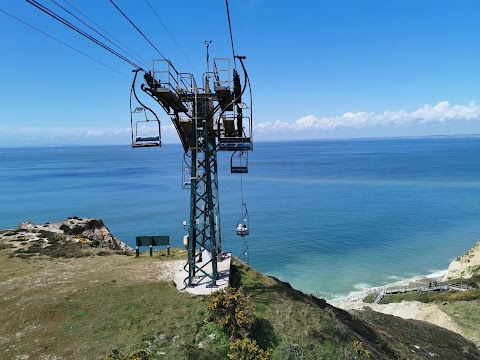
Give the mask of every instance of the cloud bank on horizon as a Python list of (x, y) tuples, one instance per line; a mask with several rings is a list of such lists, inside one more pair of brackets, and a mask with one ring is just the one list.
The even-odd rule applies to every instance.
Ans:
[(259, 137), (259, 134), (281, 133), (288, 134), (306, 132), (320, 134), (325, 131), (352, 129), (361, 129), (379, 127), (391, 128), (406, 127), (410, 127), (414, 129), (415, 125), (427, 125), (430, 123), (440, 123), (453, 122), (456, 120), (480, 120), (480, 106), (473, 101), (466, 105), (450, 105), (449, 101), (444, 101), (432, 106), (427, 104), (417, 110), (410, 112), (404, 110), (394, 111), (386, 111), (380, 114), (372, 112), (358, 112), (356, 113), (348, 112), (338, 116), (319, 118), (313, 115), (305, 116), (293, 122), (281, 121), (257, 123), (254, 127), (255, 132)]
[[(330, 117), (317, 117), (313, 115), (308, 115), (292, 122), (279, 120), (271, 122), (254, 122), (254, 135), (257, 140), (299, 140), (303, 139), (343, 137), (347, 132), (349, 136), (370, 137), (388, 135), (388, 131), (393, 131), (400, 136), (411, 135), (426, 135), (415, 130), (421, 128), (434, 131), (428, 135), (440, 135), (442, 130), (449, 126), (449, 132), (444, 134), (476, 134), (480, 127), (480, 106), (474, 100), (467, 105), (451, 105), (447, 100), (434, 105), (427, 104), (416, 110), (409, 112), (404, 110), (388, 111), (379, 114), (372, 112), (347, 112), (341, 115)], [(3, 133), (6, 140), (14, 134), (18, 145), (95, 144), (128, 144), (131, 136), (131, 128), (104, 128), (100, 127), (68, 128), (61, 127), (53, 128), (35, 127), (30, 127), (4, 129)], [(179, 142), (175, 128), (172, 124), (167, 124), (162, 123), (162, 138), (165, 143), (174, 143)], [(467, 125), (471, 131), (466, 133), (464, 128), (455, 126), (461, 122)], [(152, 129), (144, 128), (145, 135), (149, 133)], [(397, 129), (404, 129), (401, 134)]]

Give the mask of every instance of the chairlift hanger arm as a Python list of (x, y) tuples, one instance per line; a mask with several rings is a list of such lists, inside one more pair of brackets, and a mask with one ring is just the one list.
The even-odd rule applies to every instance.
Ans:
[(226, 106), (224, 108), (220, 114), (219, 117), (221, 117), (226, 110), (226, 108), (233, 104), (237, 103), (237, 100), (241, 99), (246, 89), (248, 74), (242, 60), (247, 58), (244, 56), (234, 56), (240, 60), (244, 72), (244, 76), (245, 82), (243, 88), (240, 94), (237, 96)]
[[(130, 93), (130, 114), (132, 137), (132, 148), (141, 147), (145, 147), (162, 146), (161, 139), (161, 126), (160, 121), (158, 117), (155, 112), (144, 104), (138, 97), (136, 93), (135, 86), (139, 70), (133, 70), (135, 73)], [(155, 118), (155, 120), (150, 120), (157, 123), (158, 127), (158, 136), (140, 136), (138, 133), (138, 127), (139, 121), (136, 122), (135, 127), (133, 125), (133, 113), (137, 113), (143, 112), (145, 119), (143, 122), (149, 122), (146, 111), (148, 110)], [(138, 107), (132, 112), (132, 95), (141, 106), (142, 107)]]
[[(252, 126), (253, 117), (253, 107), (252, 90), (250, 80), (248, 74), (248, 73), (243, 62), (243, 60), (247, 58), (244, 56), (236, 56), (240, 61), (242, 67), (244, 71), (245, 77), (245, 88), (247, 84), (248, 81), (249, 90), (250, 94), (250, 129), (253, 125)], [(251, 133), (250, 136), (251, 141), (253, 140), (252, 135)], [(252, 147), (251, 151), (252, 149), (253, 151), (253, 145)]]
[[(138, 97), (136, 93), (135, 86), (137, 76), (140, 69), (133, 70), (133, 72), (135, 72), (134, 78), (132, 84), (131, 91), (131, 95), (133, 91), (133, 94), (138, 103), (143, 106), (146, 110), (150, 111), (155, 117), (157, 121), (160, 121), (158, 117), (155, 112), (144, 104), (142, 102)], [(130, 103), (131, 105), (131, 100)], [(131, 112), (131, 107), (130, 110)]]

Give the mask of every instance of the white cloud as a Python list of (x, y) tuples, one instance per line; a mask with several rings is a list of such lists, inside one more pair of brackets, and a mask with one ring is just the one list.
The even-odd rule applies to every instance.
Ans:
[[(347, 112), (341, 115), (329, 117), (317, 117), (309, 114), (294, 121), (282, 121), (254, 122), (254, 129), (253, 133), (256, 139), (276, 139), (280, 140), (291, 139), (326, 138), (330, 137), (395, 136), (473, 133), (480, 133), (480, 114), (480, 106), (473, 101), (466, 105), (451, 105), (447, 100), (434, 105), (427, 104), (411, 112), (405, 110), (387, 111), (382, 113), (366, 112)], [(1, 126), (0, 136), (3, 146), (55, 144), (128, 144), (131, 140), (131, 127), (94, 127), (90, 126), (80, 127), (16, 127), (12, 124)], [(179, 139), (173, 124), (169, 121), (163, 121), (161, 128), (163, 143), (178, 143)], [(139, 135), (153, 135), (156, 127), (150, 125), (139, 127)]]
[(301, 118), (293, 122), (280, 121), (257, 123), (254, 127), (254, 131), (258, 134), (265, 134), (295, 132), (340, 130), (372, 128), (377, 127), (405, 127), (420, 124), (428, 124), (452, 122), (456, 120), (480, 120), (480, 106), (473, 101), (468, 105), (450, 105), (448, 101), (444, 101), (432, 106), (427, 104), (417, 110), (410, 112), (404, 110), (394, 111), (386, 111), (380, 114), (369, 112), (359, 112), (355, 113), (349, 112), (336, 116), (319, 118), (313, 115), (309, 115)]
[[(54, 145), (107, 144), (123, 144), (128, 145), (131, 140), (131, 131), (130, 127), (115, 128), (113, 127), (36, 127), (10, 127), (3, 127), (0, 136), (3, 146), (11, 146), (26, 145), (30, 146), (45, 145)], [(161, 125), (162, 141), (165, 143), (175, 143), (179, 142), (178, 137), (173, 124), (165, 125)], [(138, 133), (143, 136), (155, 135), (155, 126), (141, 126)]]
[[(83, 129), (80, 131), (71, 131), (74, 129), (64, 129), (65, 134), (69, 136), (90, 138), (91, 137), (126, 137), (131, 135), (131, 128), (95, 128), (93, 129)], [(137, 130), (139, 135), (154, 135), (158, 133), (158, 128), (157, 124), (153, 123), (148, 125), (144, 124), (139, 126)], [(167, 134), (176, 133), (174, 125), (161, 125), (161, 132)]]

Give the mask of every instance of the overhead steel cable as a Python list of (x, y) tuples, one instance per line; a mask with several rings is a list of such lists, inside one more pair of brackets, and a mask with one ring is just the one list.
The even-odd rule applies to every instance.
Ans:
[(114, 46), (118, 48), (118, 49), (126, 54), (132, 56), (126, 52), (119, 46), (106, 37), (101, 33), (88, 24), (70, 11), (54, 0), (51, 0), (53, 3), (72, 16), (90, 29), (107, 41)]
[(110, 1), (115, 7), (130, 23), (144, 38), (158, 53), (163, 59), (163, 60), (167, 61), (167, 60), (163, 55), (157, 48), (136, 25), (132, 22), (126, 14), (117, 6), (113, 0), (110, 0)]
[(200, 74), (188, 57), (176, 40), (168, 29), (167, 27), (161, 19), (148, 0), (144, 0), (146, 1), (148, 5), (156, 16), (159, 21), (165, 29), (172, 39), (176, 45), (180, 50), (184, 56), (198, 75), (200, 75)]
[(228, 21), (230, 35), (232, 50), (232, 56), (234, 60), (235, 69), (236, 69), (235, 52), (234, 48), (234, 44), (232, 30), (231, 24), (230, 13), (229, 9), (228, 0), (226, 0), (226, 6)]
[(44, 12), (58, 21), (62, 23), (83, 36), (110, 52), (126, 62), (137, 69), (141, 69), (143, 70), (140, 66), (103, 43), (79, 28), (69, 22), (46, 7), (34, 0), (26, 0), (26, 1), (40, 10)]
[[(148, 69), (150, 66), (146, 60), (132, 50), (118, 39), (97, 23), (80, 10), (69, 2), (70, 1), (64, 0), (62, 0), (94, 25), (105, 33), (119, 44), (124, 47), (123, 51), (128, 54), (137, 61), (138, 61), (144, 64)], [(118, 44), (117, 47), (119, 47)]]
[(131, 78), (115, 69), (104, 63), (81, 51), (64, 42), (45, 32), (26, 22), (7, 12), (1, 9), (0, 10), (0, 11), (14, 19), (35, 30), (66, 46), (75, 51), (89, 58), (94, 61), (111, 70), (126, 78), (131, 80)]

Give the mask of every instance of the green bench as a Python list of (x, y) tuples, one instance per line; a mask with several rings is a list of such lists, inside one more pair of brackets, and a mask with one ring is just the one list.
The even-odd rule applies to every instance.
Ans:
[(170, 257), (170, 245), (169, 236), (168, 236), (162, 235), (164, 236), (137, 236), (136, 239), (136, 257), (140, 256), (139, 255), (139, 247), (142, 246), (149, 246), (150, 248), (150, 256), (152, 256), (153, 246), (166, 246), (167, 248), (167, 253)]

